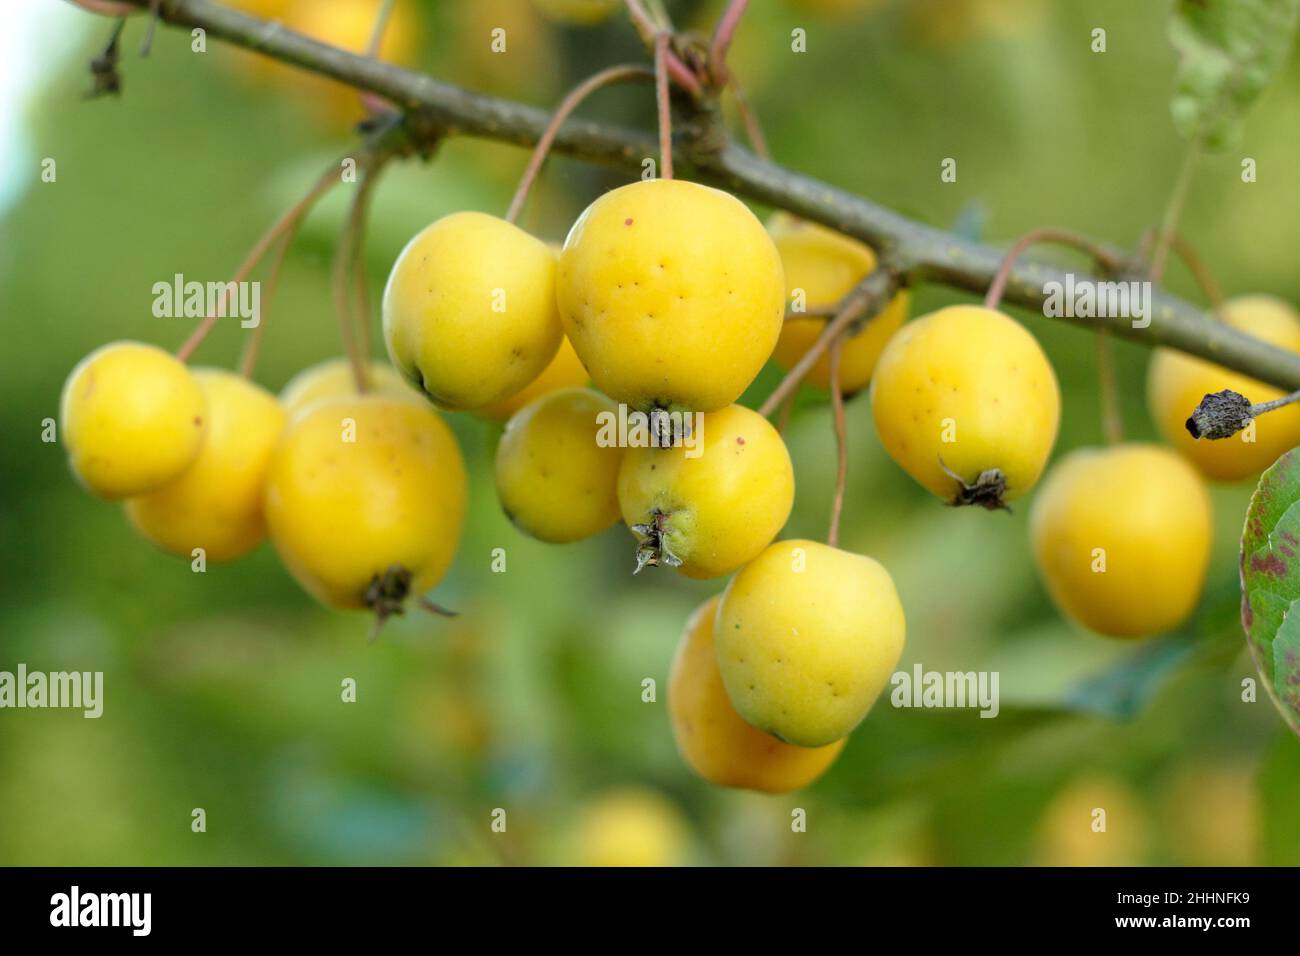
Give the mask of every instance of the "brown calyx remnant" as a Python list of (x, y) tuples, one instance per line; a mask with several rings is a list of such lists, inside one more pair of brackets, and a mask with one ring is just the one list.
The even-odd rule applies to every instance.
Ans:
[(632, 525), (631, 530), (641, 538), (636, 549), (636, 567), (633, 574), (638, 573), (645, 567), (664, 565), (671, 567), (679, 567), (684, 562), (674, 554), (668, 546), (665, 533), (665, 525), (669, 514), (656, 509), (652, 514), (652, 519), (650, 523)]
[(1205, 395), (1184, 425), (1195, 440), (1203, 438), (1215, 440), (1231, 437), (1249, 425), (1254, 417), (1251, 402), (1244, 396), (1234, 391), (1226, 389), (1218, 392)]
[[(406, 603), (411, 591), (412, 572), (401, 565), (393, 564), (382, 574), (374, 574), (362, 601), (365, 606), (375, 612), (376, 618), (368, 639), (374, 642), (388, 617), (404, 615), (406, 608)], [(437, 604), (426, 597), (420, 597), (418, 605), (439, 616), (453, 617), (458, 614)]]
[(969, 483), (961, 476), (950, 470), (940, 458), (939, 463), (944, 472), (958, 484), (959, 489), (949, 503), (953, 506), (963, 506), (976, 505), (991, 511), (998, 510), (1012, 511), (1010, 507), (1003, 499), (1007, 488), (1007, 481), (1000, 469), (994, 468), (981, 471), (973, 483)]

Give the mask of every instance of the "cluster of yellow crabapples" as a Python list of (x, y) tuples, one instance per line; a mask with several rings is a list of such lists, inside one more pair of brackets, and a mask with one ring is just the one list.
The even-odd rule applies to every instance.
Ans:
[[(790, 514), (795, 489), (791, 460), (780, 434), (762, 415), (734, 403), (770, 358), (787, 367), (806, 352), (825, 320), (785, 311), (788, 296), (821, 310), (837, 302), (877, 265), (872, 249), (827, 229), (780, 213), (765, 227), (730, 194), (687, 181), (648, 179), (603, 194), (580, 216), (560, 251), (498, 217), (464, 211), (441, 218), (410, 240), (391, 270), (383, 300), (384, 335), (392, 365), (369, 363), (365, 391), (342, 360), (305, 370), (277, 397), (235, 373), (188, 367), (154, 346), (122, 341), (96, 350), (72, 371), (62, 397), (62, 435), (76, 476), (99, 497), (121, 500), (140, 534), (179, 556), (232, 560), (269, 537), (287, 569), (325, 605), (394, 614), (439, 584), (456, 551), (468, 492), (461, 453), (435, 406), (507, 421), (495, 455), (496, 485), (502, 508), (522, 532), (547, 542), (575, 542), (622, 521), (636, 538), (638, 564), (662, 564), (694, 579), (734, 577), (690, 617), (672, 664), (668, 708), (681, 753), (698, 774), (718, 784), (782, 793), (805, 786), (828, 767), (884, 688), (904, 649), (905, 617), (890, 574), (874, 559), (810, 540), (775, 540)], [(1261, 403), (1277, 391), (1180, 353), (1157, 352), (1149, 379), (1153, 416), (1174, 448), (1132, 443), (1075, 451), (1058, 463), (1031, 505), (1032, 549), (1052, 598), (1067, 616), (1102, 635), (1135, 636), (1165, 632), (1187, 619), (1199, 597), (1209, 553), (1212, 514), (1202, 478), (1236, 479), (1259, 471), (1300, 440), (1300, 410), (1285, 408), (1258, 422), (1254, 441), (1194, 442), (1182, 423), (1204, 394), (1229, 387)], [(904, 290), (841, 347), (840, 387), (850, 395), (867, 387), (879, 440), (899, 465), (944, 502), (1000, 508), (1037, 484), (1056, 440), (1060, 400), (1054, 371), (1033, 335), (1001, 311), (959, 304), (908, 322)], [(698, 447), (626, 446), (597, 437), (620, 405), (649, 419), (682, 412), (699, 418)], [(1281, 347), (1300, 351), (1300, 318), (1284, 303), (1261, 297), (1230, 302), (1221, 319)], [(831, 374), (824, 356), (806, 381), (825, 389)]]

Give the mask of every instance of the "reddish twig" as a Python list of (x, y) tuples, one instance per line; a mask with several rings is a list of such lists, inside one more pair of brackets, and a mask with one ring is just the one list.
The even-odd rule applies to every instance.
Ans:
[[(1221, 287), (1208, 266), (1191, 245), (1179, 234), (1175, 232), (1168, 237), (1169, 248), (1184, 264), (1210, 303), (1212, 311), (1217, 312), (1222, 308), (1225, 297)], [(1139, 245), (1140, 257), (1144, 259), (1149, 252), (1157, 234), (1157, 227), (1150, 227), (1144, 233)]]
[(655, 79), (658, 110), (658, 127), (661, 158), (660, 177), (669, 181), (673, 178), (672, 131), (671, 108), (666, 60), (670, 35), (665, 32), (657, 36), (655, 46)]
[[(625, 0), (625, 5), (634, 26), (646, 44), (652, 46), (656, 43), (660, 33), (669, 32), (666, 27), (655, 22), (646, 11), (639, 0)], [(703, 93), (703, 86), (693, 71), (670, 49), (666, 56), (667, 69), (674, 82), (698, 98)]]
[(1165, 209), (1160, 229), (1157, 234), (1150, 274), (1151, 282), (1158, 284), (1162, 281), (1171, 239), (1176, 231), (1197, 159), (1200, 153), (1198, 141), (1193, 141), (1188, 148)]
[(710, 61), (716, 71), (724, 75), (727, 52), (748, 5), (748, 0), (730, 0), (715, 28), (710, 47)]
[(240, 361), (240, 374), (246, 378), (252, 378), (265, 334), (267, 310), (276, 290), (284, 261), (297, 233), (298, 222), (287, 230), (277, 246), (269, 266), (265, 287), (265, 295), (261, 297), (261, 306), (258, 323), (249, 338)]
[[(365, 360), (355, 337), (349, 298), (349, 288), (352, 271), (352, 255), (356, 232), (350, 215), (342, 229), (331, 266), (331, 285), (336, 312), (338, 316), (342, 346), (350, 365), (356, 390), (360, 393), (368, 391), (368, 379)], [(362, 184), (358, 184), (359, 191)]]
[(890, 268), (879, 267), (860, 282), (858, 286), (842, 300), (834, 317), (827, 322), (820, 335), (803, 355), (787, 372), (783, 379), (758, 409), (758, 413), (768, 418), (783, 400), (791, 396), (830, 344), (855, 323), (866, 321), (880, 311), (887, 302), (898, 283), (897, 277)]
[(352, 236), (352, 279), (356, 300), (360, 350), (369, 357), (371, 345), (370, 313), (364, 251), (368, 212), (374, 186), (383, 165), (382, 159), (367, 173), (359, 184), (350, 209), (347, 224)]
[[(373, 59), (379, 59), (379, 53), (386, 30), (395, 4), (395, 0), (383, 0), (375, 21), (366, 50), (366, 55)], [(371, 93), (361, 92), (360, 99), (364, 110), (371, 115), (376, 115), (389, 107), (384, 99)]]
[(1104, 271), (1113, 271), (1119, 264), (1117, 258), (1109, 251), (1084, 237), (1066, 230), (1048, 227), (1031, 231), (1018, 240), (1006, 254), (988, 289), (984, 304), (986, 308), (996, 309), (1000, 303), (1012, 270), (1020, 256), (1032, 245), (1042, 242), (1046, 242), (1069, 246), (1090, 255)]
[(183, 363), (189, 359), (215, 325), (224, 309), (231, 291), (237, 284), (244, 281), (260, 261), (274, 242), (296, 226), (310, 208), (338, 179), (337, 164), (326, 171), (297, 203), (283, 214), (254, 245), (233, 276), (231, 282), (224, 286), (220, 300), (213, 312), (203, 319), (191, 335), (177, 351), (176, 355)]
[(563, 123), (586, 98), (596, 91), (611, 84), (633, 80), (653, 78), (654, 72), (640, 64), (613, 66), (595, 73), (574, 87), (558, 105), (550, 122), (539, 138), (516, 190), (505, 218), (510, 222), (516, 222), (528, 195), (543, 166), (551, 147)]
[(1113, 350), (1109, 336), (1104, 330), (1098, 330), (1096, 339), (1097, 359), (1103, 430), (1107, 442), (1113, 446), (1123, 441), (1123, 424), (1118, 395), (1118, 389), (1114, 365)]
[(829, 347), (829, 370), (832, 408), (837, 444), (837, 471), (827, 541), (830, 547), (838, 547), (840, 519), (843, 505), (847, 473), (847, 434), (843, 394), (840, 379), (840, 360), (844, 337), (841, 333)]
[(115, 0), (67, 0), (72, 4), (91, 13), (115, 17), (122, 17), (145, 12), (140, 6), (131, 3), (119, 2)]
[(726, 81), (733, 94), (738, 112), (748, 140), (755, 154), (764, 160), (771, 161), (771, 153), (756, 111), (733, 73), (728, 71)]
[(791, 394), (781, 405), (777, 419), (776, 428), (779, 434), (784, 435), (788, 426), (792, 411), (796, 401), (796, 394)]

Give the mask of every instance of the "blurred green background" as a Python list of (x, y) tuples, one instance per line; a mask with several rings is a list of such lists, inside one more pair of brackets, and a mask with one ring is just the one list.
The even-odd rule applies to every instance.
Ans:
[[(1060, 620), (1028, 557), (1025, 508), (1012, 515), (944, 509), (882, 453), (862, 397), (849, 404), (851, 458), (842, 546), (874, 555), (893, 572), (909, 619), (902, 669), (1000, 671), (1001, 716), (875, 707), (828, 774), (805, 792), (775, 798), (725, 790), (695, 779), (676, 753), (663, 703), (670, 657), (688, 612), (726, 582), (690, 582), (664, 572), (632, 576), (632, 539), (621, 526), (577, 546), (547, 547), (520, 536), (497, 509), (490, 470), (497, 426), (450, 414), (471, 471), (470, 516), (458, 559), (435, 598), (462, 611), (457, 620), (397, 619), (369, 646), (366, 618), (323, 610), (296, 588), (267, 544), (246, 559), (199, 574), (132, 535), (119, 507), (92, 500), (69, 476), (60, 446), (39, 440), (69, 369), (107, 340), (137, 338), (175, 349), (192, 322), (151, 316), (152, 284), (178, 273), (205, 281), (227, 278), (260, 232), (352, 141), (353, 96), (211, 42), (207, 54), (192, 54), (186, 33), (161, 27), (148, 59), (138, 57), (143, 19), (126, 28), (122, 97), (86, 101), (87, 63), (111, 26), (58, 0), (28, 0), (41, 24), (30, 60), (41, 72), (6, 156), (10, 205), (0, 213), (0, 441), (4, 456), (0, 501), (0, 670), (103, 670), (106, 702), (101, 720), (59, 710), (0, 712), (0, 864), (464, 864), (588, 862), (630, 841), (662, 861), (735, 864), (1300, 863), (1300, 748), (1266, 700), (1241, 702), (1241, 681), (1256, 676), (1237, 621), (1236, 547), (1250, 486), (1216, 488), (1217, 544), (1202, 610), (1183, 633), (1138, 644), (1102, 640)], [(1166, 2), (1121, 0), (755, 0), (731, 59), (756, 104), (778, 160), (920, 218), (1003, 243), (1037, 225), (1061, 225), (1129, 246), (1158, 218), (1184, 150), (1167, 116), (1174, 56), (1165, 38)], [(1249, 118), (1240, 150), (1201, 163), (1182, 226), (1229, 292), (1267, 292), (1300, 301), (1299, 63), (1294, 60)], [(589, 71), (643, 54), (623, 16), (583, 29), (548, 20), (531, 0), (400, 0), (389, 55), (454, 83), (547, 106)], [(373, 300), (403, 242), (438, 215), (461, 208), (503, 213), (527, 155), (518, 148), (457, 138), (430, 163), (388, 168), (375, 196), (366, 253)], [(277, 390), (299, 369), (340, 352), (327, 272), (347, 198), (338, 189), (307, 221), (268, 313), (258, 381)], [(825, 397), (806, 394), (787, 432), (800, 490), (786, 536), (824, 537), (836, 458)], [(1017, 313), (1042, 340), (1060, 376), (1065, 407), (1058, 453), (1101, 441), (1092, 337), (1076, 328)], [(521, 223), (558, 240), (585, 203), (626, 176), (561, 159), (551, 161)], [(1117, 344), (1127, 433), (1153, 436), (1142, 398), (1147, 352)], [(654, 108), (645, 86), (602, 92), (585, 114), (650, 127)], [(316, 0), (283, 14), (306, 30), (360, 48), (378, 2), (358, 0), (361, 26), (330, 37)], [(246, 332), (225, 322), (199, 351), (199, 364), (233, 365)], [(679, 26), (711, 25), (720, 2), (669, 3)], [(925, 287), (915, 296), (918, 313), (960, 297)], [(1089, 828), (1091, 807), (1107, 807), (1109, 831), (1101, 840)], [(780, 375), (768, 368), (746, 399), (759, 401)], [(959, 181), (940, 184), (939, 162), (956, 156)], [(1258, 160), (1259, 182), (1240, 182), (1241, 156)], [(1197, 301), (1190, 279), (1175, 268), (1169, 286)], [(807, 53), (789, 52), (793, 27), (808, 30)], [(1092, 28), (1108, 30), (1108, 52), (1089, 51)], [(489, 51), (494, 26), (507, 28), (507, 53)], [(340, 681), (356, 678), (358, 702), (340, 702)], [(57, 182), (41, 183), (39, 161), (56, 159)], [(495, 547), (507, 549), (508, 572), (490, 573)], [(807, 833), (791, 833), (792, 809), (807, 810)], [(642, 679), (658, 681), (658, 703), (642, 702)], [(206, 809), (207, 833), (190, 832), (194, 807)], [(494, 808), (507, 809), (507, 833), (489, 829)]]

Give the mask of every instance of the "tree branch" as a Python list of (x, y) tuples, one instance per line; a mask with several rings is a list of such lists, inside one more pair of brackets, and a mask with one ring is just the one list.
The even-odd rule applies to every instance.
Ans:
[[(824, 224), (867, 242), (896, 264), (907, 282), (927, 281), (982, 294), (994, 278), (1005, 251), (912, 220), (868, 200), (760, 158), (717, 134), (719, 119), (705, 103), (700, 123), (683, 122), (675, 155), (679, 164), (692, 166), (698, 179)], [(284, 27), (205, 0), (162, 0), (162, 20), (172, 25), (203, 28), (209, 35), (381, 96), (408, 114), (407, 129), (430, 142), (443, 135), (468, 135), (532, 147), (545, 131), (550, 114), (534, 107), (469, 91), (418, 73), (324, 44)], [(1201, 309), (1155, 289), (1149, 328), (1134, 328), (1129, 318), (1064, 319), (1091, 329), (1102, 329), (1147, 346), (1167, 346), (1214, 361), (1289, 391), (1300, 388), (1300, 354), (1280, 350), (1210, 319)], [(571, 119), (556, 136), (554, 151), (585, 160), (639, 171), (642, 159), (656, 155), (656, 137), (643, 131)], [(1022, 260), (1010, 274), (1004, 301), (1041, 310), (1047, 282), (1065, 282), (1065, 273), (1049, 265)], [(1076, 271), (1076, 284), (1101, 278)], [(143, 10), (150, 0), (123, 0)]]

